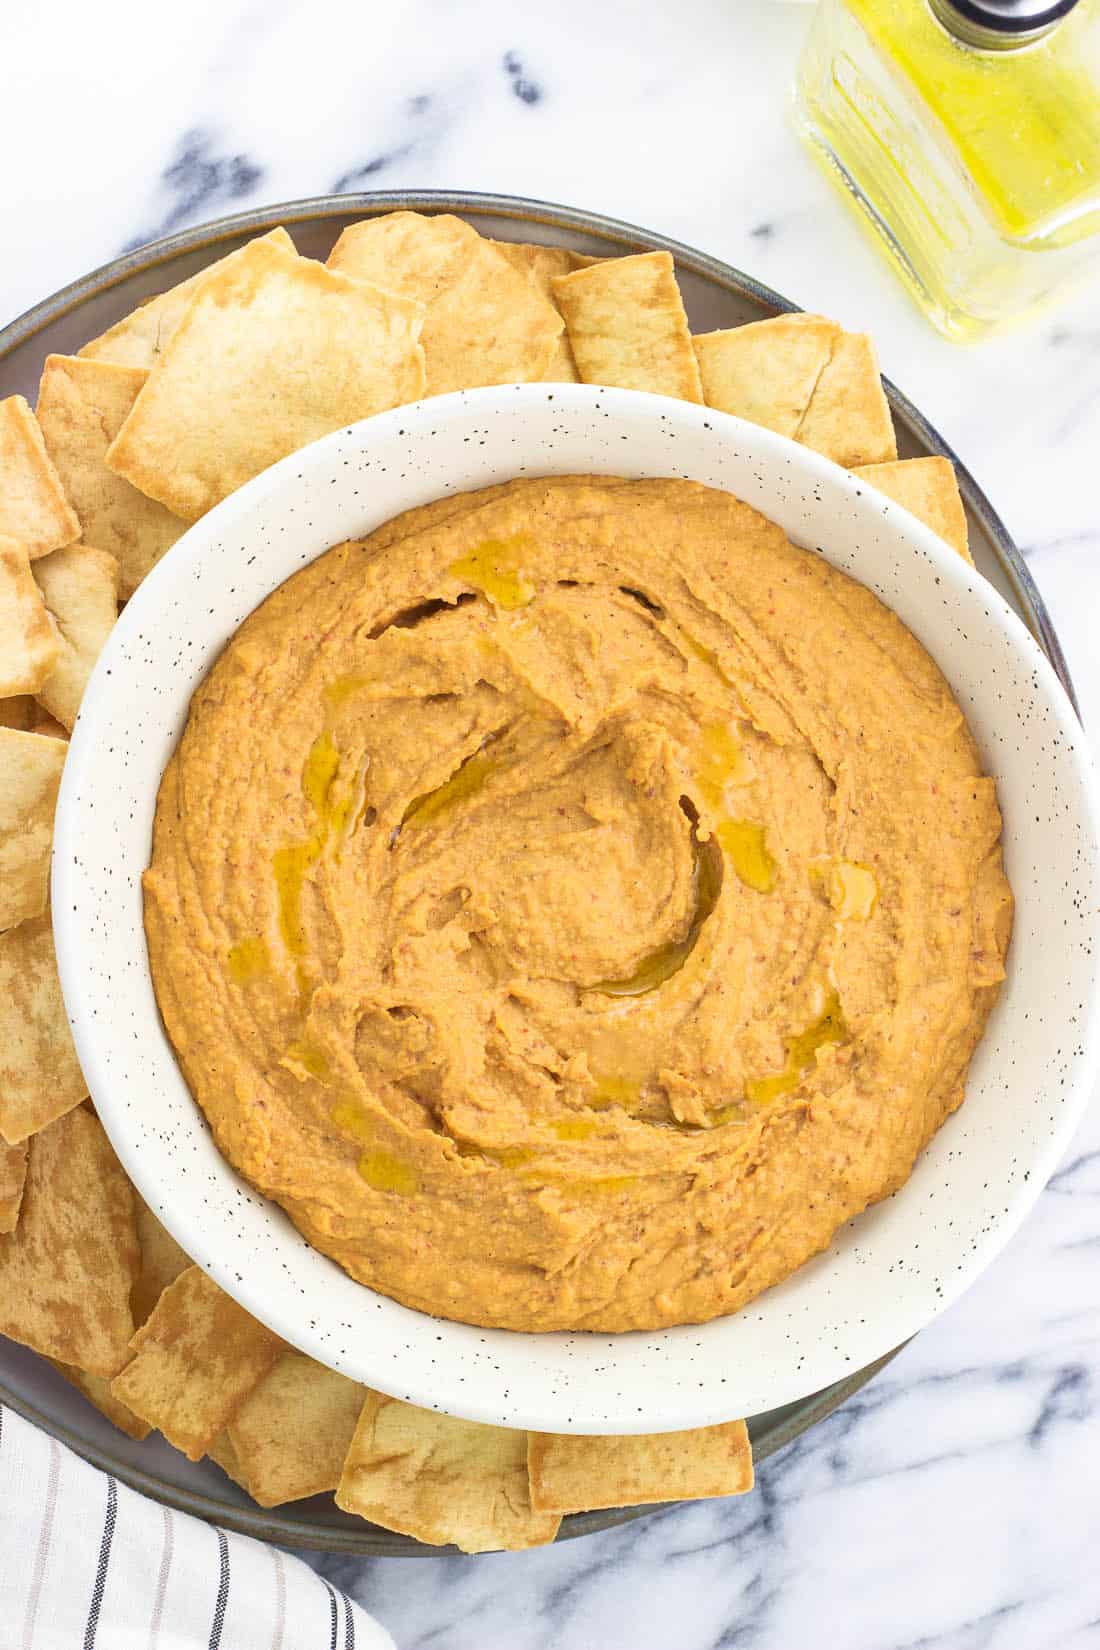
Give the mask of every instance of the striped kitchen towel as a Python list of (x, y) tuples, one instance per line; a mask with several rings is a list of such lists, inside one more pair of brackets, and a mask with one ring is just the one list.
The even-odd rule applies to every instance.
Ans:
[(159, 1506), (101, 1472), (8, 1409), (0, 1406), (0, 1650), (315, 1650), (395, 1650), (391, 1637), (380, 1625), (296, 1558), (247, 1537), (226, 1533), (194, 1517)]

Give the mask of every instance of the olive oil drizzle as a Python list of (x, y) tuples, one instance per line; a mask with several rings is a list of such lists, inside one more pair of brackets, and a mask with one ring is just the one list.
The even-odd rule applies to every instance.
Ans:
[(248, 936), (233, 945), (229, 950), (227, 960), (229, 976), (234, 984), (241, 986), (253, 983), (269, 974), (271, 963), (267, 943), (261, 936)]
[(464, 759), (447, 780), (433, 790), (421, 794), (410, 802), (402, 815), (401, 826), (422, 827), (437, 820), (455, 806), (478, 793), (500, 765), (499, 759), (491, 754), (489, 747), (499, 739), (504, 730), (502, 729), (485, 737), (480, 747)]
[(356, 1100), (341, 1100), (332, 1107), (330, 1116), (338, 1129), (369, 1148), (360, 1155), (357, 1164), (357, 1172), (373, 1190), (411, 1197), (419, 1190), (420, 1180), (414, 1168), (398, 1156), (375, 1145), (371, 1120)]
[[(558, 1188), (574, 1196), (593, 1196), (614, 1195), (628, 1191), (638, 1184), (639, 1177), (635, 1175), (607, 1176), (585, 1176), (537, 1166), (538, 1147), (494, 1147), (456, 1139), (455, 1144), (459, 1155), (464, 1158), (472, 1158), (517, 1171), (516, 1178), (524, 1182)], [(601, 1126), (595, 1121), (581, 1117), (576, 1119), (558, 1119), (550, 1126), (559, 1139), (572, 1141), (590, 1138)]]
[(775, 885), (777, 871), (776, 864), (767, 846), (765, 826), (745, 819), (726, 818), (718, 822), (715, 829), (719, 843), (732, 864), (740, 881), (746, 886), (761, 894), (770, 893)]
[(839, 920), (866, 921), (873, 915), (877, 906), (879, 894), (878, 882), (874, 872), (867, 866), (857, 862), (840, 859), (811, 866), (811, 873), (824, 884), (827, 895)]
[(692, 824), (694, 908), (689, 927), (681, 940), (666, 943), (643, 959), (632, 974), (622, 979), (602, 981), (590, 988), (614, 996), (635, 996), (655, 990), (680, 970), (696, 946), (704, 925), (717, 905), (723, 882), (722, 856), (712, 839), (701, 843)]
[(642, 1085), (638, 1080), (611, 1075), (601, 1075), (596, 1078), (595, 1088), (592, 1099), (592, 1104), (597, 1110), (618, 1106), (625, 1110), (629, 1111), (641, 1101)]
[(732, 725), (722, 722), (704, 724), (700, 730), (701, 754), (695, 769), (696, 786), (703, 803), (717, 814), (724, 814), (727, 807), (727, 794), (729, 787), (745, 783), (749, 776), (747, 765), (738, 735)]
[(695, 784), (701, 799), (715, 819), (715, 835), (740, 881), (755, 892), (766, 894), (774, 888), (777, 875), (776, 863), (767, 846), (765, 825), (734, 815), (729, 806), (729, 789), (745, 784), (751, 775), (736, 731), (727, 723), (712, 723), (703, 725), (700, 736), (701, 754), (695, 771)]
[(752, 1105), (765, 1105), (794, 1090), (815, 1064), (817, 1051), (826, 1045), (845, 1041), (849, 1034), (836, 990), (829, 992), (821, 1015), (800, 1033), (787, 1042), (785, 1065), (781, 1070), (763, 1077), (748, 1080), (745, 1085), (745, 1097)]
[(450, 574), (483, 593), (494, 606), (504, 610), (516, 610), (529, 605), (536, 595), (536, 587), (524, 574), (524, 555), (532, 549), (531, 539), (521, 534), (507, 539), (486, 539), (468, 554), (452, 562), (447, 570)]
[[(412, 1197), (420, 1188), (420, 1179), (412, 1165), (396, 1155), (376, 1145), (372, 1120), (364, 1107), (345, 1091), (345, 1095), (332, 1105), (329, 1114), (333, 1123), (340, 1131), (368, 1149), (361, 1153), (356, 1164), (357, 1172), (372, 1189)], [(284, 1058), (299, 1066), (324, 1088), (333, 1086), (332, 1070), (327, 1056), (315, 1045), (299, 1039), (287, 1045)]]
[(326, 729), (313, 743), (303, 768), (301, 782), (302, 792), (317, 816), (317, 826), (304, 840), (275, 851), (272, 860), (279, 905), (279, 929), (288, 952), (294, 957), (301, 957), (308, 947), (301, 915), (301, 897), (307, 874), (320, 859), (327, 845), (341, 836), (347, 826), (353, 806), (352, 795), (340, 797), (336, 794), (340, 770), (340, 756), (331, 732)]

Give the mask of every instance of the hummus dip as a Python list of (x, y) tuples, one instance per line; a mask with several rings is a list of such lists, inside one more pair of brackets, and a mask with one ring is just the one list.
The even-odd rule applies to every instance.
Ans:
[(223, 1154), (355, 1278), (416, 1308), (472, 1323), (524, 1330), (653, 1328), (730, 1314), (826, 1246), (840, 1225), (905, 1182), (921, 1149), (963, 1098), (967, 1067), (1001, 982), (1013, 908), (999, 850), (1001, 815), (960, 709), (926, 651), (876, 598), (735, 498), (692, 483), (575, 478), (526, 480), (437, 502), (328, 552), (283, 585), (242, 626), (200, 688), (160, 791), (144, 908), (153, 976), (168, 1035)]

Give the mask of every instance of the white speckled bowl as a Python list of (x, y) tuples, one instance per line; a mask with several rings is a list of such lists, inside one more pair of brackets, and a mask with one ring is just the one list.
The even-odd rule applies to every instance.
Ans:
[[(472, 1419), (563, 1432), (669, 1431), (759, 1412), (799, 1398), (866, 1364), (922, 1328), (970, 1283), (1021, 1223), (1064, 1147), (1085, 1102), (1100, 1052), (1100, 808), (1081, 731), (1059, 682), (1023, 625), (991, 587), (914, 518), (823, 458), (759, 428), (691, 405), (625, 391), (531, 385), (464, 392), (396, 410), (335, 434), (276, 465), (200, 520), (131, 598), (100, 659), (74, 732), (58, 805), (53, 874), (54, 925), (66, 1005), (94, 1103), (131, 1178), (187, 1251), (252, 1312), (309, 1354), (381, 1390)], [(159, 780), (197, 684), (243, 617), (307, 560), (416, 504), (518, 475), (574, 472), (688, 477), (738, 494), (894, 607), (940, 664), (967, 714), (998, 787), (1017, 910), (1008, 981), (972, 1067), (967, 1102), (932, 1142), (903, 1191), (845, 1228), (826, 1253), (734, 1317), (659, 1333), (527, 1335), (442, 1322), (375, 1295), (307, 1245), (282, 1212), (244, 1184), (219, 1154), (180, 1074), (159, 1019), (147, 962), (140, 894)]]

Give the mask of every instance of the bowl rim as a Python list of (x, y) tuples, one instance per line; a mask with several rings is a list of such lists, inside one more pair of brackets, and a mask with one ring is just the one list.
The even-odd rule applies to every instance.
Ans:
[[(133, 634), (154, 624), (159, 596), (189, 552), (196, 562), (210, 555), (214, 542), (299, 471), (306, 453), (316, 465), (350, 437), (391, 438), (414, 419), (442, 418), (461, 407), (475, 416), (480, 408), (521, 398), (542, 401), (545, 386), (503, 386), (454, 394), (398, 408), (324, 438), (264, 471), (202, 518), (175, 546), (172, 567), (167, 559), (151, 572), (119, 620), (86, 692), (85, 705), (75, 727), (57, 809), (57, 843), (79, 841), (77, 793), (92, 757), (99, 695), (115, 659)], [(857, 502), (865, 496), (858, 478), (818, 455), (771, 432), (708, 409), (639, 392), (602, 390), (592, 386), (557, 386), (558, 411), (570, 401), (589, 408), (601, 399), (633, 409), (647, 420), (660, 417), (686, 428), (719, 421), (766, 461), (772, 458), (794, 465), (803, 479), (826, 478), (851, 500), (857, 515), (889, 515), (934, 565), (941, 580), (952, 586), (965, 604), (974, 600), (971, 569), (927, 527), (899, 506)], [(995, 1227), (995, 1240), (981, 1245), (979, 1265), (967, 1264), (943, 1291), (937, 1310), (920, 1314), (909, 1333), (926, 1324), (967, 1287), (1021, 1225), (1077, 1123), (1087, 1099), (1090, 1072), (1100, 1059), (1100, 1037), (1094, 1035), (1086, 1057), (1076, 1061), (1072, 1104), (1068, 1103), (1037, 1158), (1032, 1184), (1012, 1199), (1012, 1217)], [(69, 853), (59, 851), (54, 860), (54, 905), (61, 979), (77, 1045), (93, 1096), (111, 1092), (110, 1080), (103, 1067), (78, 976), (78, 936), (68, 932), (74, 878), (79, 874)], [(252, 1313), (311, 1355), (327, 1362), (325, 1346), (286, 1318), (215, 1259), (192, 1223), (146, 1192), (188, 1252)], [(993, 597), (999, 630), (1048, 677), (1045, 686), (1076, 755), (1094, 826), (1100, 819), (1096, 785), (1064, 687), (1019, 617), (997, 592), (983, 589), (977, 599), (987, 606)], [(400, 1385), (397, 1395), (482, 1422), (557, 1430), (595, 1430), (517, 1409), (509, 1418), (442, 1381), (430, 1391), (406, 1374), (400, 1382), (372, 1369), (369, 1376), (350, 1368), (348, 1372), (384, 1391)], [(145, 1171), (125, 1137), (112, 1133), (112, 1107), (103, 1106), (104, 1121), (125, 1167), (140, 1191), (146, 1183)], [(669, 1428), (708, 1424), (720, 1416), (683, 1418), (678, 1413)], [(624, 1423), (618, 1430), (657, 1430), (650, 1413), (632, 1427)], [(784, 1393), (782, 1402), (797, 1401), (797, 1394)]]

